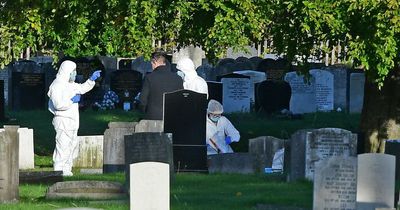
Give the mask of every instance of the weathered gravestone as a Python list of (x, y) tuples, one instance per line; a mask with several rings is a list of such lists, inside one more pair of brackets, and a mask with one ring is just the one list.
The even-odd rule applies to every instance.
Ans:
[(44, 109), (46, 103), (45, 96), (45, 78), (43, 73), (19, 72), (12, 72), (12, 79), (11, 92), (9, 92), (11, 100), (11, 108), (14, 110), (25, 110)]
[(313, 69), (309, 71), (311, 75), (315, 78), (315, 93), (316, 107), (317, 111), (329, 111), (333, 110), (334, 106), (334, 78), (333, 74), (327, 71), (317, 69)]
[(357, 156), (357, 135), (353, 134), (349, 131), (343, 129), (335, 128), (320, 128), (307, 133), (306, 140), (305, 175), (306, 179), (313, 180), (314, 176), (315, 164), (325, 159), (336, 156), (343, 157)]
[(202, 94), (187, 90), (180, 90), (173, 92), (164, 94), (164, 133), (172, 133), (173, 137), (173, 151), (174, 169), (177, 171), (207, 172), (206, 145), (206, 113), (207, 103), (206, 94)]
[[(238, 74), (227, 74), (219, 77), (222, 83), (222, 102), (225, 113), (236, 112), (250, 112), (250, 100), (252, 96), (251, 88), (254, 87), (249, 78), (251, 77)], [(254, 90), (253, 93), (254, 96)]]
[(323, 68), (323, 70), (325, 70), (333, 74), (334, 76), (334, 109), (336, 110), (339, 108), (344, 111), (349, 109), (348, 108), (348, 98), (347, 100), (348, 92), (348, 85), (349, 73), (348, 75), (349, 70), (344, 66), (341, 66), (337, 65), (339, 66), (334, 66)]
[(103, 167), (103, 136), (78, 136), (78, 155), (76, 159), (74, 159), (73, 166), (79, 168), (93, 168), (98, 169)]
[(314, 77), (310, 77), (310, 81), (306, 82), (304, 79), (304, 76), (299, 75), (295, 72), (290, 72), (285, 75), (284, 80), (290, 84), (291, 90), (290, 107), (290, 111), (295, 114), (310, 113), (316, 111), (316, 104), (315, 85), (315, 81)]
[(130, 181), (130, 210), (142, 210), (146, 209), (159, 210), (170, 210), (170, 191), (169, 164), (164, 163), (152, 162), (144, 162), (140, 163), (130, 164)]
[(310, 129), (303, 129), (297, 131), (293, 134), (292, 135), (288, 144), (286, 145), (285, 150), (284, 162), (288, 164), (288, 178), (286, 178), (290, 181), (296, 181), (296, 180), (305, 178), (305, 153), (306, 137), (308, 132), (313, 131)]
[(5, 131), (0, 132), (0, 203), (18, 202), (19, 198), (19, 175), (18, 158), (19, 154), (18, 153), (19, 143), (17, 129), (18, 131), (19, 126), (4, 126)]
[(351, 73), (350, 75), (349, 100), (349, 112), (352, 113), (361, 113), (363, 105), (364, 95), (364, 89), (365, 77), (364, 73)]
[(135, 132), (135, 127), (137, 123), (135, 122), (109, 122), (109, 128), (105, 130), (104, 134), (103, 151), (104, 152), (103, 157), (103, 173), (111, 173), (120, 171), (124, 171), (125, 167), (124, 139), (124, 135), (129, 135)]
[(256, 102), (260, 108), (264, 111), (269, 114), (276, 112), (279, 112), (284, 109), (290, 110), (291, 93), (292, 91), (288, 82), (284, 81), (278, 81), (269, 80), (261, 82), (257, 85), (257, 89)]
[(277, 138), (270, 136), (260, 136), (262, 137), (252, 138), (254, 139), (249, 139), (249, 153), (254, 156), (255, 162), (255, 164), (254, 162), (256, 172), (260, 173), (264, 173), (264, 169), (268, 167), (268, 168), (272, 168), (272, 166), (274, 155), (278, 150), (284, 148), (285, 140)]
[[(19, 144), (19, 169), (33, 169), (34, 167), (34, 150), (33, 133), (33, 129), (23, 128), (19, 128), (17, 129)], [(4, 128), (0, 128), (0, 132), (4, 131), (5, 129)]]
[(146, 132), (163, 132), (163, 121), (161, 120), (141, 120), (136, 124), (135, 129), (135, 133)]
[(395, 177), (395, 157), (391, 155), (372, 153), (364, 154), (358, 155), (357, 192), (357, 210), (375, 210), (375, 208), (394, 208)]
[(219, 82), (207, 81), (208, 90), (209, 96), (209, 100), (213, 99), (221, 103), (222, 105), (222, 91), (223, 87), (221, 82)]
[(335, 209), (352, 210), (356, 210), (357, 172), (357, 157), (331, 157), (316, 164), (314, 180), (313, 201), (313, 210), (331, 210)]
[(165, 163), (170, 165), (170, 177), (172, 178), (174, 174), (173, 156), (172, 143), (172, 135), (164, 133), (156, 133), (145, 132), (141, 133), (136, 133), (129, 135), (125, 136), (125, 167), (126, 182), (129, 187), (130, 175), (129, 168), (131, 164), (143, 162), (158, 162)]
[(396, 180), (400, 180), (400, 141), (398, 140), (386, 140), (385, 145), (385, 154), (387, 154), (395, 156), (396, 160), (396, 176), (395, 174)]
[(125, 94), (127, 91), (129, 94), (129, 98), (133, 99), (140, 91), (142, 87), (142, 77), (143, 79), (142, 73), (132, 70), (119, 70), (111, 73), (111, 77), (110, 86), (111, 90), (115, 91), (119, 98), (122, 99), (126, 97)]
[(230, 173), (247, 174), (251, 174), (255, 173), (254, 158), (253, 154), (247, 153), (222, 153), (220, 154), (209, 155), (207, 156), (208, 160), (208, 169), (209, 173)]
[(68, 181), (64, 182), (58, 182), (47, 189), (46, 195), (46, 199), (87, 199), (102, 200), (123, 199), (127, 197), (127, 195), (124, 190), (122, 185), (118, 182), (98, 181)]

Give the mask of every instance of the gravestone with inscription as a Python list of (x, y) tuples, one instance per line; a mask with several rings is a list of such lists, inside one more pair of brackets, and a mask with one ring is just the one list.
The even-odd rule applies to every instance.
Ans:
[(102, 134), (97, 136), (78, 136), (78, 140), (79, 144), (77, 153), (78, 153), (77, 159), (76, 157), (73, 162), (73, 166), (79, 168), (91, 168), (98, 169), (103, 167), (103, 138)]
[(222, 104), (222, 94), (223, 87), (221, 82), (207, 81), (208, 90), (209, 96), (209, 100), (213, 99), (221, 103)]
[(172, 149), (172, 134), (162, 133), (154, 133), (145, 132), (141, 133), (136, 133), (129, 135), (125, 136), (125, 172), (127, 185), (129, 186), (129, 178), (132, 173), (129, 172), (129, 168), (131, 164), (143, 162), (157, 162), (166, 163), (170, 165), (170, 177), (172, 178), (174, 174), (173, 156)]
[(319, 162), (316, 166), (314, 178), (313, 203), (313, 209), (318, 210), (326, 209), (330, 210), (332, 209), (355, 210), (356, 208), (357, 173), (357, 157), (331, 157)]
[(280, 149), (284, 148), (285, 140), (277, 138), (270, 136), (260, 136), (262, 137), (252, 138), (254, 139), (249, 139), (249, 154), (253, 155), (255, 160), (255, 166), (256, 172), (260, 173), (264, 173), (264, 169), (268, 167), (269, 168), (273, 167), (272, 166), (273, 158), (275, 153)]
[(316, 129), (311, 132), (307, 132), (306, 140), (305, 161), (305, 177), (310, 180), (313, 180), (314, 176), (315, 164), (325, 159), (338, 156), (341, 157), (348, 157), (357, 155), (357, 135), (353, 134), (349, 131), (343, 129), (337, 128), (322, 128), (320, 129)]
[(350, 83), (349, 92), (349, 112), (352, 113), (361, 113), (363, 105), (364, 95), (365, 74), (363, 73), (351, 73), (350, 76), (350, 80), (349, 85)]
[(374, 210), (377, 208), (394, 208), (395, 179), (395, 157), (391, 155), (374, 153), (368, 153), (364, 154), (358, 155), (357, 182), (357, 194), (356, 198), (357, 204), (357, 210)]
[[(252, 94), (251, 90), (255, 88), (254, 87), (249, 78), (251, 77), (238, 74), (228, 74), (220, 77), (221, 81), (223, 85), (222, 90), (223, 94), (222, 95), (222, 103), (225, 113), (236, 112), (250, 112), (250, 105)], [(254, 90), (253, 93), (254, 96)]]
[(290, 84), (291, 90), (290, 107), (290, 111), (295, 114), (310, 113), (316, 111), (316, 103), (315, 84), (315, 80), (312, 76), (309, 81), (305, 80), (304, 76), (299, 75), (295, 72), (290, 72), (285, 75), (284, 80)]
[(139, 72), (131, 70), (119, 70), (111, 73), (111, 81), (110, 86), (111, 90), (115, 91), (119, 98), (121, 99), (125, 98), (125, 92), (128, 92), (131, 99), (132, 100), (140, 91), (142, 87), (142, 74)]
[(45, 77), (43, 73), (18, 72), (12, 72), (12, 84), (11, 89), (12, 91), (8, 93), (11, 94), (11, 108), (14, 110), (25, 110), (44, 109), (46, 104), (45, 96)]
[(164, 133), (172, 133), (173, 137), (173, 152), (174, 168), (176, 171), (189, 172), (207, 172), (206, 145), (206, 115), (207, 103), (206, 94), (202, 94), (187, 90), (180, 90), (173, 92), (164, 94)]
[(317, 111), (330, 111), (334, 109), (334, 78), (333, 74), (327, 71), (318, 69), (313, 69), (309, 71), (311, 75), (315, 78), (315, 95), (316, 105)]
[(15, 202), (19, 200), (19, 163), (19, 143), (17, 129), (18, 131), (19, 126), (4, 126), (4, 131), (0, 132), (0, 203), (6, 203)]
[(256, 94), (255, 87), (256, 89), (256, 84), (260, 83), (266, 80), (266, 76), (264, 72), (260, 72), (251, 70), (244, 70), (242, 71), (235, 71), (234, 74), (240, 74), (245, 76), (249, 76), (250, 78), (251, 83), (250, 88), (250, 101), (251, 105), (254, 105), (256, 102)]

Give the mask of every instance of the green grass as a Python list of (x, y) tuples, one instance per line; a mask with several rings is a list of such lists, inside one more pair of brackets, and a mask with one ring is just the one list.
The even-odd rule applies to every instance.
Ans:
[[(285, 206), (293, 206), (311, 209), (312, 205), (312, 183), (305, 181), (291, 183), (287, 183), (268, 175), (238, 175), (215, 174), (211, 175), (201, 174), (177, 174), (175, 180), (172, 184), (170, 198), (172, 210), (211, 210), (252, 209), (258, 204), (273, 204)], [(97, 202), (81, 200), (45, 200), (44, 196), (48, 185), (27, 185), (25, 184), (20, 186), (20, 200), (18, 204), (6, 204), (0, 205), (0, 209), (5, 209), (9, 210), (18, 209), (54, 209), (64, 207), (87, 207), (105, 209), (129, 209), (129, 201), (115, 202)], [(102, 180), (124, 182), (124, 174), (120, 173), (115, 174), (95, 175), (79, 175), (67, 178), (64, 180)]]

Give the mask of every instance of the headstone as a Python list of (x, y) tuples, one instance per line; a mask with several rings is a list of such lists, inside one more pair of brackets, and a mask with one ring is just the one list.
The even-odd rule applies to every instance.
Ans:
[[(250, 77), (238, 74), (228, 74), (221, 77), (222, 86), (223, 86), (222, 102), (224, 110), (224, 113), (237, 112), (250, 112), (250, 100), (252, 96), (252, 92), (251, 92), (253, 85), (250, 81)], [(254, 94), (254, 88), (253, 90), (253, 96)]]
[(215, 81), (216, 79), (216, 74), (215, 70), (213, 66), (209, 64), (204, 64), (200, 66), (196, 69), (197, 74), (205, 80), (208, 81)]
[(364, 91), (365, 77), (364, 73), (351, 73), (350, 75), (349, 100), (349, 112), (352, 113), (361, 113), (363, 105), (364, 95)]
[(0, 80), (0, 121), (4, 121), (5, 119), (5, 103), (6, 105), (5, 100), (5, 84), (4, 80)]
[(357, 157), (332, 157), (319, 162), (316, 166), (314, 179), (313, 202), (313, 209), (317, 210), (321, 209), (336, 209), (355, 210), (356, 208), (357, 173)]
[(215, 68), (216, 74), (217, 76), (222, 75), (228, 74), (233, 72), (232, 69), (232, 68), (236, 62), (234, 59), (230, 58), (225, 58), (220, 60), (219, 60)]
[(357, 210), (375, 210), (375, 208), (394, 208), (395, 177), (395, 157), (391, 155), (373, 153), (365, 154), (358, 155), (358, 169), (357, 180)]
[(20, 128), (18, 129), (19, 143), (19, 169), (33, 169), (34, 167), (34, 140), (33, 129), (24, 128)]
[(64, 182), (58, 182), (47, 189), (46, 195), (46, 199), (76, 199), (80, 200), (83, 199), (106, 200), (119, 199), (123, 199), (127, 197), (127, 195), (124, 191), (123, 187), (120, 183), (116, 182), (100, 181), (68, 181)]
[(142, 210), (146, 209), (163, 210), (170, 210), (170, 190), (169, 165), (165, 163), (149, 162), (144, 162), (140, 163), (130, 164), (130, 181), (130, 210)]
[(336, 111), (339, 107), (342, 111), (348, 110), (348, 101), (347, 97), (348, 93), (348, 79), (349, 77), (348, 72), (349, 72), (347, 68), (343, 66), (332, 66), (334, 67), (323, 68), (323, 70), (327, 70), (328, 71), (334, 75), (334, 108)]
[[(263, 59), (261, 57), (255, 56), (248, 59), (250, 60), (248, 61), (252, 62), (254, 68), (253, 69), (257, 71), (259, 71), (257, 68), (260, 62), (262, 62)], [(264, 71), (260, 71), (262, 72), (266, 73)]]
[(353, 134), (349, 131), (343, 129), (335, 128), (320, 128), (307, 133), (306, 139), (305, 176), (308, 180), (313, 180), (314, 176), (315, 164), (325, 159), (336, 156), (343, 157), (357, 156), (357, 135)]
[(285, 140), (277, 138), (270, 136), (260, 136), (262, 137), (252, 138), (254, 139), (249, 139), (249, 153), (254, 156), (255, 162), (255, 166), (256, 172), (260, 173), (264, 173), (264, 169), (268, 167), (271, 168), (272, 166), (273, 158), (275, 153), (280, 149), (284, 148), (284, 146)]
[(316, 105), (317, 111), (330, 111), (334, 109), (334, 78), (333, 74), (325, 70), (313, 69), (314, 70), (310, 70), (310, 74), (314, 76), (315, 80), (315, 95)]
[(396, 160), (396, 176), (395, 174), (396, 180), (400, 180), (400, 141), (398, 140), (386, 140), (385, 143), (385, 154), (387, 154), (395, 156)]
[(34, 184), (52, 184), (58, 182), (62, 182), (63, 180), (62, 171), (20, 171), (19, 174), (19, 183)]
[(19, 199), (19, 175), (18, 158), (19, 154), (18, 153), (19, 143), (17, 130), (20, 126), (4, 126), (5, 130), (6, 131), (0, 132), (0, 203), (4, 203), (17, 202)]
[(164, 133), (172, 133), (173, 137), (173, 150), (174, 170), (185, 172), (187, 171), (198, 172), (207, 172), (206, 145), (206, 115), (207, 103), (206, 94), (202, 94), (187, 90), (179, 90), (177, 91), (164, 94)]
[(135, 127), (135, 133), (146, 132), (163, 132), (163, 121), (161, 120), (140, 120)]
[(76, 159), (74, 159), (73, 166), (77, 168), (94, 168), (98, 169), (103, 167), (103, 136), (98, 135), (100, 136), (78, 136), (78, 155)]
[(285, 75), (285, 81), (289, 83), (291, 88), (290, 111), (295, 114), (310, 113), (316, 111), (316, 105), (315, 84), (315, 79), (311, 76), (309, 83), (304, 81), (304, 76), (297, 75), (297, 72), (290, 72)]
[(130, 97), (133, 102), (133, 99), (140, 91), (142, 87), (142, 81), (143, 75), (139, 72), (131, 70), (119, 70), (111, 73), (110, 87), (112, 91), (116, 92), (116, 93), (121, 100), (125, 97), (126, 90), (129, 94), (129, 99)]
[(285, 159), (285, 163), (290, 163), (288, 169), (289, 169), (288, 176), (288, 180), (290, 181), (294, 181), (305, 178), (305, 163), (306, 155), (305, 149), (307, 133), (313, 130), (309, 129), (302, 129), (304, 130), (299, 130), (297, 131), (291, 136), (289, 146), (285, 148), (286, 152)]
[(129, 135), (125, 136), (125, 161), (126, 169), (125, 167), (126, 181), (129, 187), (130, 176), (129, 169), (131, 164), (143, 162), (157, 162), (166, 163), (170, 165), (170, 177), (174, 176), (173, 154), (172, 145), (172, 134), (161, 133), (147, 132), (145, 133), (136, 133)]
[(270, 58), (267, 58), (263, 60), (258, 64), (257, 71), (265, 72), (268, 80), (275, 80), (281, 81), (283, 78), (286, 72), (288, 72), (289, 68), (289, 64), (286, 60), (282, 59), (275, 60)]
[(213, 99), (221, 103), (222, 105), (222, 91), (223, 87), (221, 82), (219, 82), (207, 81), (208, 90), (209, 96), (209, 100)]
[(44, 109), (46, 103), (45, 96), (45, 78), (43, 73), (16, 72), (12, 72), (12, 84), (11, 89), (12, 91), (8, 93), (11, 94), (11, 106), (12, 110), (27, 110)]
[(129, 135), (135, 132), (136, 123), (131, 123), (127, 122), (125, 123), (119, 122), (120, 123), (113, 122), (109, 124), (109, 128), (105, 130), (104, 134), (103, 151), (104, 152), (103, 157), (103, 173), (110, 173), (124, 171), (125, 167), (125, 163), (124, 140), (124, 136)]
[(255, 173), (254, 158), (253, 154), (247, 153), (220, 153), (222, 154), (209, 155), (207, 156), (209, 165), (208, 167), (209, 173), (228, 173), (247, 174), (251, 174)]
[(257, 85), (256, 98), (256, 104), (265, 112), (269, 114), (276, 112), (280, 112), (281, 110), (285, 109), (289, 110), (290, 106), (291, 94), (291, 88), (288, 82), (284, 81), (267, 80), (262, 82)]
[(117, 59), (118, 61), (118, 69), (121, 70), (132, 70), (132, 63), (133, 59), (129, 59), (121, 58), (122, 59)]

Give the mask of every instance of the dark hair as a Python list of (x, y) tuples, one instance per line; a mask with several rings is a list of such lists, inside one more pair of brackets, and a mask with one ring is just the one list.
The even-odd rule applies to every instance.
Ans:
[(155, 51), (157, 52), (153, 52), (151, 56), (151, 60), (162, 62), (164, 64), (166, 64), (166, 53), (162, 51)]

